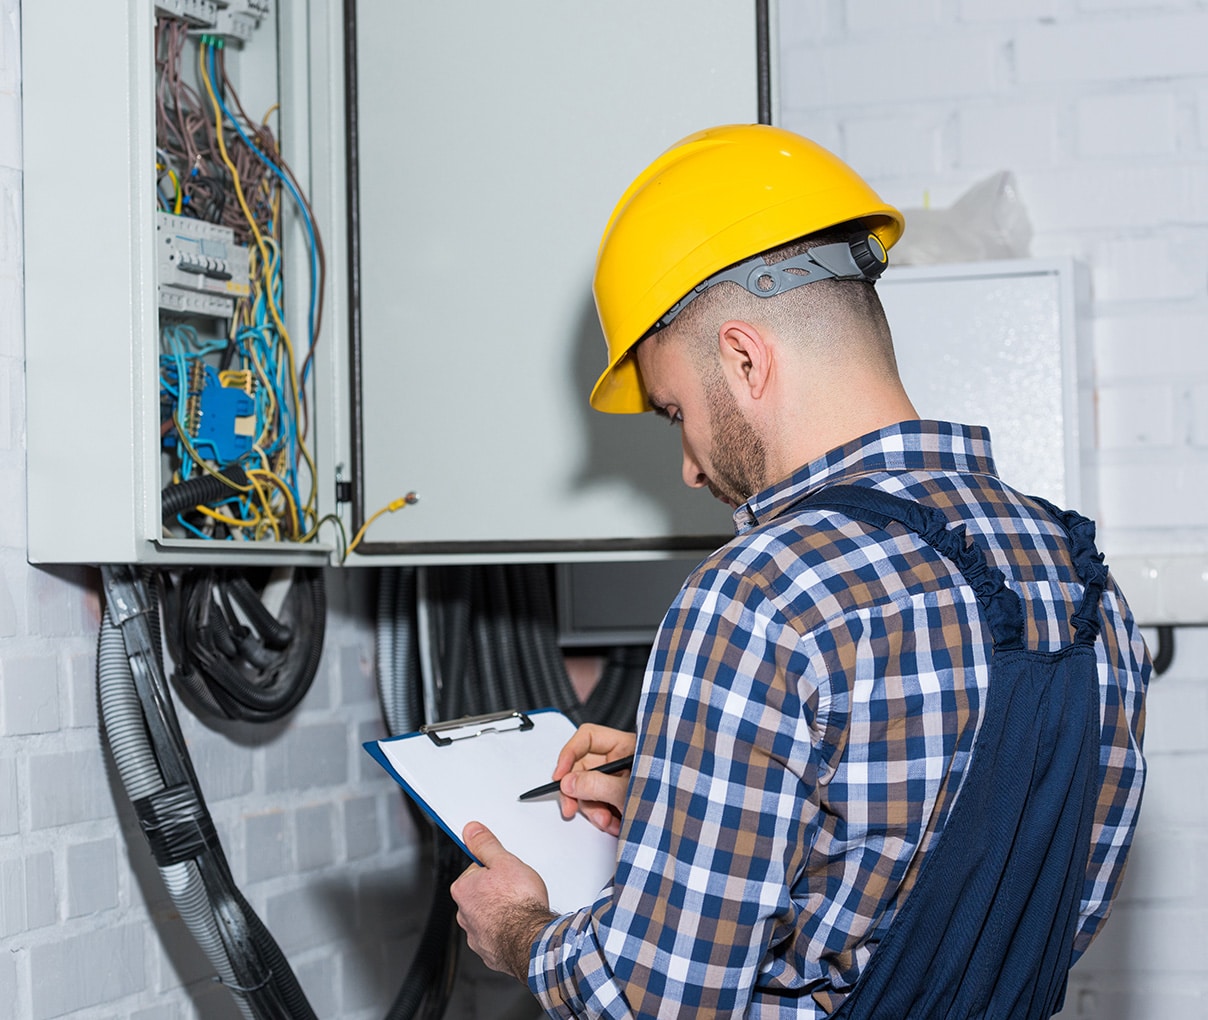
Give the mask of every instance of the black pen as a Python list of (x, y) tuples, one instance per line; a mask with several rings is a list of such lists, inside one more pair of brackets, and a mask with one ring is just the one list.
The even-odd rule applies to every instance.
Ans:
[[(609, 774), (632, 768), (634, 757), (631, 755), (608, 762), (587, 771), (591, 771)], [(525, 792), (519, 796), (519, 800), (523, 801), (556, 792), (560, 789), (560, 780), (547, 783)]]

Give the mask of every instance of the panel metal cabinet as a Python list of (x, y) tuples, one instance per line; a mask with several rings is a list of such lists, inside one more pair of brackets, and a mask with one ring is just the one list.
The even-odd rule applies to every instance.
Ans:
[(614, 205), (631, 179), (666, 147), (704, 125), (757, 119), (755, 5), (731, 0), (485, 3), (463, 1), (437, 4), (360, 3), (357, 26), (360, 247), (360, 421), (351, 441), (357, 495), (367, 513), (414, 489), (420, 502), (377, 523), (362, 550), (370, 554), (545, 558), (655, 550), (684, 545), (707, 549), (730, 527), (726, 508), (685, 490), (680, 480), (678, 438), (648, 420), (602, 415), (588, 408), (587, 395), (606, 358), (590, 290), (596, 247)]
[[(309, 4), (284, 3), (228, 60), (259, 111), (280, 99), (282, 150), (310, 196), (329, 256), (325, 325), (316, 350), (312, 400), (319, 514), (338, 513), (350, 532), (381, 506), (414, 489), (420, 502), (373, 525), (355, 561), (381, 564), (389, 558), (559, 558), (587, 550), (631, 556), (725, 532), (725, 511), (679, 492), (677, 442), (645, 421), (606, 421), (585, 406), (590, 381), (605, 359), (589, 293), (594, 250), (613, 204), (634, 173), (679, 137), (706, 124), (757, 119), (756, 3), (727, 0), (535, 0), (525, 3), (312, 0)], [(160, 522), (159, 347), (156, 312), (153, 1), (133, 0), (114, 6), (69, 0), (70, 18), (59, 5), (33, 4), (23, 15), (24, 72), (29, 551), (34, 562), (328, 562), (337, 543), (221, 542), (166, 537)], [(290, 221), (284, 247), (301, 280), (299, 226)], [(65, 67), (89, 67), (87, 103)], [(284, 294), (295, 318), (305, 318), (303, 286)], [(73, 201), (87, 175), (87, 210)], [(346, 76), (345, 55), (356, 52), (355, 72)]]

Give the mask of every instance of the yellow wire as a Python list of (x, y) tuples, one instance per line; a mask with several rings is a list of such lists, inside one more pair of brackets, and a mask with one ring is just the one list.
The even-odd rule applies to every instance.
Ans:
[[(270, 498), (264, 491), (251, 472), (247, 472), (265, 511), (265, 520), (271, 528), (275, 540), (279, 541), (281, 536), (276, 516), (272, 509)], [(263, 533), (263, 527), (258, 527), (256, 532), (258, 536)]]
[(296, 536), (302, 534), (298, 514), (297, 507), (288, 485), (274, 472), (268, 469), (253, 469), (247, 472), (249, 479), (262, 476), (284, 495), (286, 503), (290, 510), (290, 520), (293, 526), (293, 534)]
[(336, 513), (327, 513), (314, 526), (300, 541), (308, 542), (315, 538), (323, 524), (330, 522), (335, 524), (338, 528), (341, 541), (340, 552), (340, 563), (344, 561), (347, 555), (348, 542), (343, 522)]
[(410, 493), (395, 500), (373, 513), (363, 524), (345, 550), (344, 558), (351, 554), (360, 543), (371, 524), (385, 514), (394, 512), (417, 501), (414, 493)]
[[(247, 204), (238, 172), (227, 151), (222, 130), (222, 110), (206, 66), (206, 44), (199, 47), (199, 61), (200, 75), (215, 113), (215, 131), (221, 156), (231, 174), (237, 198), (241, 208), (251, 228), (267, 272), (270, 264), (263, 236)], [(276, 304), (270, 277), (266, 277), (266, 294), (271, 316), (280, 333), (283, 345), (287, 353), (291, 386), (296, 406), (301, 407), (299, 384), (297, 376), (293, 346)], [(307, 447), (300, 440), (299, 449), (310, 471), (311, 481), (311, 493), (307, 503), (308, 513), (317, 495), (317, 470)]]
[(194, 509), (206, 516), (233, 527), (248, 527), (257, 525), (262, 519), (253, 506), (249, 508), (257, 516), (251, 520), (241, 520), (218, 512), (204, 505), (196, 505)]

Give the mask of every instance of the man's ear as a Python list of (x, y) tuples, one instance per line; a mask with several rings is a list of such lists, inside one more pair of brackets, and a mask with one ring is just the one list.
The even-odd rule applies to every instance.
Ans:
[(763, 396), (770, 381), (773, 353), (767, 338), (759, 327), (742, 320), (729, 320), (719, 327), (719, 345), (723, 373), (737, 391), (745, 391), (750, 399), (757, 400)]

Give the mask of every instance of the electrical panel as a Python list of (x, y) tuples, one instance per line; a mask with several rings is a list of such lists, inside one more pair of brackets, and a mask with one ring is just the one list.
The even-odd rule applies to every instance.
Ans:
[[(589, 292), (594, 249), (611, 207), (634, 173), (675, 140), (707, 123), (754, 120), (771, 106), (767, 5), (723, 0), (495, 5), (459, 0), (436, 5), (359, 0), (274, 5), (265, 0), (129, 0), (124, 17), (80, 0), (23, 11), (29, 543), (33, 562), (297, 563), (659, 557), (671, 549), (707, 549), (730, 528), (726, 510), (681, 490), (675, 439), (634, 421), (593, 421), (585, 410), (590, 373), (605, 360)], [(89, 152), (89, 229), (109, 245), (64, 301), (58, 238), (77, 232), (78, 211), (62, 198), (78, 187), (78, 152)], [(88, 115), (72, 116), (70, 132), (38, 130), (79, 107), (78, 88), (60, 73), (63, 65), (90, 67)]]
[(1093, 460), (1093, 399), (1089, 337), (1083, 335), (1090, 299), (1088, 272), (1082, 264), (1069, 258), (1023, 259), (945, 265), (890, 267), (876, 286), (892, 331), (900, 375), (918, 413), (924, 417), (986, 426), (990, 430), (997, 470), (1006, 483), (1024, 492), (1041, 495), (1055, 503), (1095, 517), (1094, 488), (1082, 481)]

